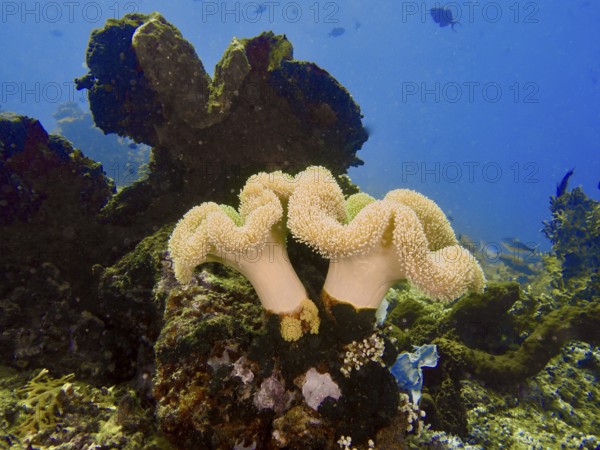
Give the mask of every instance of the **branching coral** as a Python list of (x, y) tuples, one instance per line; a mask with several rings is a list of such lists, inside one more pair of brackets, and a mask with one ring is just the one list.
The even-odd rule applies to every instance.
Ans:
[(19, 430), (22, 435), (34, 434), (43, 429), (51, 428), (56, 425), (57, 419), (62, 413), (62, 406), (60, 398), (60, 392), (70, 388), (70, 381), (74, 378), (75, 374), (68, 374), (58, 379), (54, 379), (49, 376), (47, 369), (42, 369), (27, 385), (17, 391), (18, 396), (22, 399), (21, 402), (26, 408), (33, 410), (33, 414), (29, 415), (24, 422), (19, 425)]
[(395, 282), (407, 279), (433, 298), (440, 300), (453, 300), (469, 290), (482, 291), (485, 285), (485, 279), (479, 264), (469, 252), (458, 244), (446, 217), (436, 204), (418, 193), (407, 190), (391, 191), (382, 201), (352, 195), (347, 201), (329, 170), (322, 167), (311, 167), (298, 176), (297, 186), (289, 200), (288, 226), (296, 238), (310, 246), (331, 261), (324, 289), (325, 301), (339, 301), (352, 304), (356, 309), (377, 308), (386, 293)]
[(286, 239), (285, 214), (288, 199), (294, 186), (294, 179), (279, 172), (270, 173), (260, 173), (248, 180), (240, 195), (239, 212), (230, 207), (209, 202), (193, 208), (176, 225), (169, 242), (169, 251), (173, 260), (175, 275), (180, 282), (186, 283), (190, 281), (195, 267), (206, 262), (219, 262), (234, 268), (247, 277), (255, 289), (264, 307), (269, 311), (283, 316), (281, 327), (283, 337), (287, 340), (298, 340), (305, 331), (318, 332), (319, 322), (317, 309), (309, 299), (289, 260), (285, 244)]

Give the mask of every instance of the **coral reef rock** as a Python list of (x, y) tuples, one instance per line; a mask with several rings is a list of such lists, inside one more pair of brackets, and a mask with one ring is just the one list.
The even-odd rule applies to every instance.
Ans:
[(178, 30), (157, 13), (149, 15), (131, 14), (119, 20), (109, 20), (104, 27), (93, 32), (87, 51), (88, 74), (76, 80), (79, 89), (87, 89), (95, 123), (106, 133), (117, 133), (153, 147), (148, 179), (136, 184), (118, 195), (103, 213), (106, 220), (116, 223), (148, 224), (161, 217), (173, 220), (200, 200), (225, 201), (233, 199), (249, 175), (265, 169), (281, 169), (294, 173), (311, 164), (325, 164), (336, 174), (344, 173), (348, 167), (363, 164), (355, 155), (368, 136), (361, 122), (360, 109), (346, 90), (333, 77), (313, 63), (294, 60), (292, 46), (285, 36), (265, 32), (254, 38), (233, 40), (216, 66), (212, 80), (206, 72), (192, 45), (184, 39)]

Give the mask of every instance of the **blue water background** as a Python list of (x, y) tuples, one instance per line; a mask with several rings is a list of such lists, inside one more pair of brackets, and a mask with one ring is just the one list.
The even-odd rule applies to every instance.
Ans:
[[(257, 14), (257, 2), (171, 0), (130, 2), (96, 1), (54, 2), (2, 2), (0, 20), (0, 97), (2, 109), (37, 117), (49, 131), (57, 125), (52, 116), (59, 105), (73, 99), (87, 109), (85, 94), (75, 91), (72, 79), (85, 73), (85, 52), (90, 32), (112, 17), (119, 17), (128, 12), (161, 12), (195, 47), (209, 74), (233, 36), (250, 37), (267, 30), (286, 34), (294, 46), (294, 58), (316, 62), (346, 86), (361, 107), (371, 136), (358, 155), (366, 165), (349, 170), (354, 181), (372, 195), (381, 196), (391, 189), (408, 186), (434, 199), (453, 220), (454, 229), (490, 246), (513, 236), (546, 250), (550, 246), (540, 232), (542, 220), (549, 218), (548, 199), (567, 170), (576, 168), (570, 185), (581, 185), (591, 197), (599, 199), (600, 158), (600, 0), (546, 0), (538, 2), (452, 2), (446, 3), (460, 22), (454, 29), (437, 27), (426, 11), (438, 2), (360, 1), (265, 1), (266, 10)], [(344, 27), (346, 32), (334, 38), (327, 35), (335, 27)]]

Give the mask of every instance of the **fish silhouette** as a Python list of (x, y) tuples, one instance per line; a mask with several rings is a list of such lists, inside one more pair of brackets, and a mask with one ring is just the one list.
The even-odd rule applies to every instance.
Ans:
[(451, 26), (452, 30), (454, 30), (454, 25), (459, 24), (458, 20), (454, 19), (453, 14), (451, 9), (446, 7), (435, 7), (429, 11), (431, 16), (435, 23), (438, 23), (440, 27), (445, 27), (449, 25)]
[(341, 27), (336, 27), (332, 28), (328, 35), (330, 37), (338, 37), (345, 33), (345, 28)]
[(575, 168), (573, 168), (566, 173), (559, 184), (557, 185), (556, 192), (556, 197), (559, 197), (565, 194), (567, 189), (569, 180), (572, 175), (573, 175), (574, 169)]
[(536, 250), (535, 246), (521, 242), (518, 238), (502, 238), (502, 244), (506, 249), (512, 253), (517, 254), (535, 254)]

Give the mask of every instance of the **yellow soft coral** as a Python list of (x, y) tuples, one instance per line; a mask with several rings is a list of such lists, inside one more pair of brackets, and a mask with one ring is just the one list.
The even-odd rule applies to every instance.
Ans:
[(311, 167), (306, 171), (311, 176), (297, 176), (298, 184), (289, 200), (288, 225), (294, 236), (331, 260), (324, 288), (324, 298), (349, 303), (358, 308), (377, 308), (390, 287), (399, 280), (408, 279), (433, 298), (441, 300), (455, 299), (469, 290), (482, 291), (485, 285), (485, 279), (478, 263), (468, 251), (458, 245), (453, 232), (444, 214), (434, 202), (415, 192), (406, 190), (391, 191), (383, 200), (362, 199), (363, 208), (347, 207), (341, 190), (328, 170), (322, 167)]
[[(191, 209), (177, 224), (169, 241), (169, 251), (174, 264), (175, 275), (180, 282), (187, 283), (191, 280), (194, 268), (205, 262), (220, 262), (238, 270), (251, 282), (264, 307), (270, 312), (295, 318), (303, 323), (303, 315), (312, 303), (289, 261), (285, 244), (287, 231), (284, 214), (289, 197), (295, 186), (294, 178), (279, 172), (261, 173), (249, 179), (240, 194), (239, 213), (230, 207), (208, 202)], [(306, 325), (307, 329), (315, 334), (318, 330), (318, 323), (315, 330), (314, 320)], [(301, 334), (295, 331), (286, 333), (290, 340), (296, 340)], [(289, 326), (289, 319), (282, 326)]]

